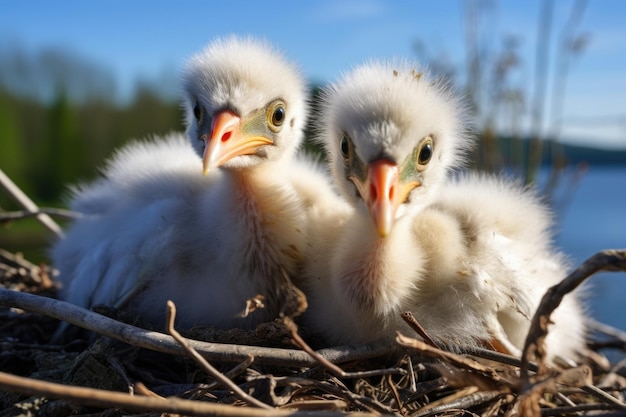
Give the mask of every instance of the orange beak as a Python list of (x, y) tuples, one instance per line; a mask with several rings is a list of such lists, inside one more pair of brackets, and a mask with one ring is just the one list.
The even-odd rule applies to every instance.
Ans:
[(240, 117), (230, 110), (224, 110), (217, 113), (212, 120), (211, 131), (210, 137), (204, 134), (201, 138), (206, 142), (205, 150), (203, 156), (203, 174), (207, 175), (211, 170), (224, 164), (236, 156), (254, 154), (259, 146), (269, 144), (273, 144), (271, 140), (262, 136), (257, 135), (247, 136), (242, 133), (242, 125)]
[(370, 163), (368, 173), (369, 185), (366, 200), (368, 208), (380, 236), (384, 237), (389, 234), (395, 218), (399, 203), (396, 198), (396, 194), (399, 184), (398, 168), (396, 164), (386, 160), (382, 159)]
[(387, 236), (390, 232), (396, 217), (397, 211), (401, 204), (405, 202), (411, 190), (420, 185), (419, 182), (415, 182), (401, 183), (399, 176), (399, 171), (398, 166), (394, 163), (384, 159), (380, 159), (370, 163), (368, 171), (368, 191), (365, 200), (371, 216), (381, 237)]

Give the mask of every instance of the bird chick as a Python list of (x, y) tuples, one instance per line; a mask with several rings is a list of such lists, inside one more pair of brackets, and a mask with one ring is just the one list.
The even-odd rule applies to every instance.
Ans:
[[(327, 151), (335, 183), (355, 211), (335, 233), (335, 240), (323, 249), (325, 261), (307, 265), (306, 276), (309, 307), (307, 322), (331, 343), (358, 343), (395, 335), (396, 331), (410, 331), (400, 316), (410, 310), (432, 339), (438, 344), (455, 350), (483, 346), (519, 356), (532, 315), (545, 291), (564, 277), (565, 265), (561, 256), (551, 247), (549, 214), (534, 195), (507, 181), (480, 176), (464, 176), (455, 181), (448, 180), (450, 171), (459, 167), (472, 141), (468, 133), (466, 111), (462, 101), (442, 81), (432, 80), (407, 62), (373, 63), (358, 67), (325, 91), (320, 119), (324, 124), (319, 137)], [(556, 312), (548, 342), (550, 355), (570, 356), (583, 345), (582, 315), (578, 300), (571, 296)]]
[[(128, 145), (117, 152), (105, 167), (102, 178), (74, 190), (72, 208), (86, 215), (69, 227), (66, 238), (57, 242), (51, 252), (63, 286), (61, 298), (85, 307), (101, 304), (122, 307), (156, 325), (164, 323), (166, 300), (173, 300), (177, 305), (177, 324), (186, 327), (197, 325), (251, 328), (278, 315), (287, 291), (282, 277), (294, 275), (300, 267), (306, 234), (306, 211), (315, 205), (315, 193), (329, 189), (324, 176), (313, 164), (303, 162), (295, 153), (302, 139), (307, 109), (305, 84), (296, 67), (270, 46), (260, 41), (234, 37), (215, 41), (188, 61), (184, 71), (186, 135), (176, 134)], [(260, 294), (266, 307), (241, 318), (247, 301)]]

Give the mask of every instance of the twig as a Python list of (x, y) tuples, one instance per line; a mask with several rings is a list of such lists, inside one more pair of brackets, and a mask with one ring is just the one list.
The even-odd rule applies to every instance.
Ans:
[(567, 415), (582, 411), (599, 411), (616, 410), (616, 407), (609, 404), (597, 403), (593, 403), (591, 404), (582, 404), (575, 406), (566, 406), (551, 408), (547, 408), (541, 409), (540, 414), (542, 416), (558, 416)]
[(313, 350), (301, 337), (298, 333), (297, 327), (291, 318), (284, 316), (283, 321), (287, 329), (290, 331), (293, 341), (317, 362), (338, 378), (363, 378), (372, 376), (376, 376), (392, 374), (406, 374), (405, 370), (398, 368), (392, 368), (355, 372), (347, 372), (342, 369), (319, 353)]
[(557, 399), (565, 404), (565, 405), (569, 406), (573, 406), (577, 405), (564, 394), (560, 392), (556, 392), (554, 395), (556, 399)]
[(593, 319), (587, 319), (587, 325), (590, 330), (610, 336), (620, 341), (626, 345), (626, 332), (614, 327), (598, 321)]
[[(40, 208), (7, 176), (0, 168), (0, 185), (25, 209), (30, 212), (38, 212)], [(61, 239), (64, 235), (60, 227), (48, 214), (42, 213), (37, 213), (36, 217), (45, 227), (54, 233)]]
[(422, 353), (434, 358), (439, 359), (452, 364), (460, 368), (472, 371), (482, 375), (486, 376), (495, 381), (504, 382), (508, 385), (511, 384), (503, 378), (499, 376), (494, 368), (486, 366), (470, 358), (467, 358), (454, 353), (442, 350), (439, 348), (431, 346), (426, 343), (416, 339), (408, 337), (398, 333), (396, 339), (397, 343), (403, 346), (415, 349)]
[(504, 395), (501, 391), (485, 391), (479, 392), (477, 387), (470, 386), (466, 388), (427, 405), (418, 410), (416, 413), (412, 414), (413, 417), (422, 417), (434, 415), (440, 415), (449, 410), (458, 409), (464, 410), (473, 407), (485, 404), (486, 403)]
[(299, 377), (277, 377), (276, 380), (282, 386), (289, 384), (296, 384), (309, 387), (317, 390), (326, 392), (334, 396), (345, 399), (348, 402), (363, 407), (375, 410), (386, 415), (395, 415), (394, 410), (372, 398), (364, 395), (357, 394), (351, 391), (340, 381), (335, 378), (324, 381), (310, 379)]
[[(251, 366), (254, 361), (254, 356), (249, 356), (246, 360), (240, 363), (233, 368), (224, 374), (227, 378), (232, 379), (238, 376), (247, 370)], [(203, 391), (208, 391), (215, 388), (220, 385), (220, 381), (215, 381), (203, 387)]]
[(347, 401), (343, 400), (336, 400), (324, 399), (322, 400), (301, 400), (295, 401), (282, 405), (277, 408), (284, 409), (298, 410), (302, 411), (309, 410), (318, 413), (321, 411), (338, 410), (345, 410), (349, 405)]
[[(52, 317), (132, 345), (170, 354), (184, 355), (185, 351), (176, 342), (172, 337), (158, 332), (150, 331), (120, 322), (66, 302), (30, 294), (0, 288), (0, 306), (18, 308)], [(190, 345), (204, 357), (212, 361), (237, 362), (245, 361), (249, 356), (254, 356), (257, 364), (264, 365), (294, 367), (314, 366), (318, 362), (305, 352), (293, 349), (283, 349), (204, 342), (189, 340)], [(320, 356), (335, 363), (361, 360), (380, 356), (393, 351), (394, 347), (387, 343), (377, 343), (368, 345), (350, 346), (342, 346), (324, 349), (317, 352)]]
[(605, 403), (614, 405), (614, 406), (623, 410), (626, 409), (626, 404), (608, 393), (599, 388), (591, 384), (587, 384), (580, 388), (590, 394), (601, 400)]
[(405, 401), (405, 403), (410, 403), (416, 401), (416, 399), (427, 396), (435, 391), (442, 391), (448, 388), (451, 388), (448, 378), (444, 376), (439, 377), (431, 380), (427, 380), (420, 382), (416, 385), (416, 389), (411, 396), (409, 400)]
[(229, 389), (238, 397), (243, 401), (254, 406), (265, 409), (272, 409), (274, 408), (264, 403), (249, 395), (232, 381), (215, 368), (207, 361), (194, 349), (189, 344), (174, 328), (174, 322), (176, 314), (176, 308), (174, 303), (170, 300), (167, 301), (167, 331), (185, 350), (189, 356), (190, 356), (210, 375), (221, 382), (221, 384)]
[[(462, 352), (475, 357), (485, 359), (507, 365), (514, 366), (519, 368), (521, 365), (521, 360), (511, 355), (499, 352), (484, 348), (476, 347), (472, 348)], [(528, 365), (530, 371), (536, 372), (539, 368), (535, 362), (531, 362)]]
[(14, 254), (10, 252), (0, 248), (0, 262), (1, 262), (15, 268), (23, 268), (29, 271), (40, 268), (38, 266), (25, 259), (21, 254)]
[[(532, 319), (523, 350), (520, 371), (522, 385), (518, 399), (518, 403), (522, 414), (530, 416), (539, 416), (541, 412), (538, 405), (538, 400), (544, 392), (550, 390), (554, 391), (558, 379), (571, 370), (564, 371), (560, 376), (558, 371), (549, 372), (545, 362), (545, 348), (544, 344), (550, 322), (550, 315), (560, 304), (564, 296), (572, 291), (588, 278), (600, 270), (611, 271), (626, 271), (626, 250), (607, 250), (597, 253), (587, 260), (558, 284), (550, 288), (543, 297)], [(529, 360), (533, 357), (537, 358), (539, 369), (536, 377), (531, 380), (528, 367)], [(618, 407), (612, 403), (610, 407)]]
[[(29, 395), (37, 395), (73, 401), (82, 404), (98, 407), (112, 407), (144, 412), (172, 413), (197, 416), (252, 417), (285, 416), (310, 416), (310, 413), (276, 409), (267, 410), (248, 407), (239, 407), (222, 404), (188, 400), (170, 397), (165, 399), (152, 397), (134, 396), (122, 393), (89, 388), (69, 386), (28, 378), (16, 376), (0, 371), (0, 388), (6, 391), (23, 393)], [(328, 412), (324, 415), (331, 417), (345, 416), (345, 414)], [(369, 415), (363, 412), (362, 416)]]
[(564, 296), (572, 291), (593, 274), (599, 271), (626, 271), (626, 250), (608, 250), (597, 253), (587, 260), (558, 284), (550, 288), (543, 297), (532, 319), (523, 350), (520, 372), (525, 392), (530, 388), (528, 363), (535, 356), (539, 365), (539, 373), (545, 370), (545, 356), (544, 341), (547, 334), (551, 314), (560, 304)]
[(393, 379), (391, 375), (386, 375), (386, 382), (390, 389), (394, 399), (397, 405), (397, 409), (399, 410), (402, 415), (406, 415), (406, 409), (400, 396), (396, 386), (395, 385)]
[(586, 322), (590, 334), (593, 333), (610, 337), (608, 338), (603, 337), (587, 341), (587, 346), (594, 351), (602, 349), (616, 349), (626, 351), (626, 332), (614, 327), (590, 318)]
[(415, 393), (417, 391), (416, 382), (415, 370), (413, 366), (411, 356), (407, 354), (407, 360), (408, 364), (407, 368), (409, 375), (409, 390), (411, 393)]
[(526, 389), (521, 390), (517, 398), (517, 405), (520, 410), (520, 414), (524, 416), (534, 417), (538, 417), (541, 411), (539, 405), (541, 399), (546, 392), (555, 393), (559, 393), (559, 386), (578, 387), (578, 388), (589, 387), (592, 381), (592, 373), (590, 367), (583, 365), (574, 368), (570, 368), (562, 371), (553, 370), (550, 374), (538, 374), (539, 378), (531, 385)]
[(616, 338), (611, 339), (603, 340), (595, 340), (587, 341), (587, 345), (591, 350), (595, 351), (603, 349), (612, 349), (626, 351), (626, 341)]
[(35, 211), (24, 210), (20, 211), (10, 211), (0, 212), (0, 223), (10, 221), (33, 217), (43, 214), (50, 216), (52, 216), (66, 220), (75, 220), (83, 217), (84, 216), (80, 213), (69, 210), (54, 208), (39, 208)]
[[(473, 356), (482, 358), (508, 365), (520, 367), (521, 363), (520, 359), (519, 359), (514, 356), (488, 349), (478, 347), (474, 347), (463, 352)], [(402, 319), (415, 331), (424, 339), (424, 342), (435, 348), (443, 349), (433, 341), (421, 325), (409, 311), (401, 314)], [(528, 365), (530, 370), (535, 371), (537, 370), (537, 365), (532, 362)]]
[(147, 396), (160, 399), (161, 400), (166, 400), (166, 398), (157, 394), (144, 385), (142, 382), (136, 382), (134, 385), (134, 390), (138, 395)]
[(402, 319), (419, 335), (423, 338), (425, 342), (434, 347), (439, 347), (430, 337), (425, 330), (413, 315), (412, 312), (408, 311), (401, 314)]

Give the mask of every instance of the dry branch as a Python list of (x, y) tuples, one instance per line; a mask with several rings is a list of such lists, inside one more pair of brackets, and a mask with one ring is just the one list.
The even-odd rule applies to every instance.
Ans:
[[(0, 185), (25, 209), (30, 212), (36, 213), (39, 212), (39, 208), (0, 168)], [(62, 230), (58, 224), (47, 214), (43, 213), (37, 213), (35, 216), (45, 227), (54, 233), (59, 237), (63, 237), (64, 235)]]
[[(97, 407), (113, 407), (142, 412), (176, 413), (186, 415), (205, 416), (248, 417), (285, 416), (312, 416), (314, 413), (283, 410), (273, 408), (268, 410), (246, 407), (236, 407), (229, 405), (188, 400), (170, 397), (165, 399), (152, 397), (132, 396), (128, 394), (89, 388), (68, 386), (65, 385), (16, 376), (2, 372), (0, 372), (0, 387), (6, 391), (17, 392), (29, 395), (38, 395), (52, 398), (63, 399)], [(335, 412), (328, 412), (323, 415), (330, 417), (339, 416), (344, 417), (348, 414)], [(348, 415), (355, 416), (372, 416), (368, 413), (356, 413)]]
[(434, 347), (439, 347), (432, 339), (421, 325), (413, 315), (411, 312), (405, 312), (401, 314), (402, 319), (419, 335), (423, 338), (426, 343)]
[(588, 319), (587, 322), (589, 328), (594, 331), (619, 339), (625, 343), (626, 343), (626, 332), (609, 325), (600, 322), (592, 319)]
[[(550, 370), (546, 363), (544, 344), (550, 322), (550, 315), (560, 304), (565, 296), (576, 288), (592, 275), (600, 271), (626, 271), (626, 250), (606, 250), (595, 254), (558, 284), (550, 288), (543, 297), (532, 319), (523, 350), (520, 372), (522, 386), (518, 400), (519, 407), (523, 415), (533, 416), (537, 417), (542, 414), (538, 402), (545, 391), (556, 392), (558, 380), (573, 369), (561, 373), (556, 370)], [(537, 358), (539, 369), (537, 375), (531, 379), (528, 367), (530, 360)], [(605, 409), (626, 408), (622, 401), (614, 400), (601, 404)], [(580, 386), (591, 387), (589, 383)]]
[(174, 328), (174, 324), (176, 313), (176, 309), (175, 305), (172, 301), (168, 301), (167, 304), (168, 311), (167, 318), (167, 328), (168, 332), (201, 367), (210, 375), (222, 383), (225, 387), (229, 388), (232, 392), (245, 402), (251, 405), (264, 409), (271, 409), (272, 407), (247, 394), (238, 386), (204, 359)]
[(465, 409), (484, 404), (504, 395), (502, 392), (496, 391), (485, 391), (479, 392), (476, 387), (468, 387), (454, 394), (429, 404), (421, 409), (417, 413), (413, 414), (413, 417), (422, 417), (440, 415), (447, 411)]
[(82, 214), (74, 211), (56, 208), (39, 208), (35, 211), (23, 210), (20, 211), (0, 212), (0, 223), (33, 217), (44, 215), (52, 216), (66, 220), (74, 220), (83, 217)]
[(495, 381), (511, 384), (507, 379), (500, 376), (493, 367), (484, 365), (472, 359), (431, 346), (426, 343), (416, 339), (404, 336), (398, 332), (396, 340), (400, 345), (414, 349), (430, 357), (444, 361), (462, 369), (468, 370), (487, 377)]
[[(0, 305), (37, 313), (55, 318), (132, 345), (156, 351), (178, 355), (186, 354), (183, 348), (170, 336), (157, 332), (143, 329), (123, 323), (63, 301), (0, 288)], [(299, 350), (270, 348), (262, 347), (204, 342), (189, 340), (189, 344), (204, 357), (211, 361), (232, 362), (241, 362), (254, 355), (255, 363), (263, 365), (295, 367), (313, 366), (318, 363), (306, 353)], [(322, 349), (316, 352), (333, 363), (340, 363), (377, 357), (393, 351), (394, 347), (388, 343), (381, 343), (353, 346), (344, 346)]]
[(317, 362), (325, 368), (335, 376), (341, 378), (360, 378), (383, 375), (396, 374), (402, 374), (406, 373), (402, 369), (396, 368), (390, 368), (386, 369), (356, 372), (346, 372), (337, 365), (328, 360), (322, 355), (314, 350), (302, 339), (298, 333), (296, 324), (289, 317), (285, 317), (283, 320), (286, 326), (291, 333), (292, 338), (295, 343), (307, 353)]
[(606, 250), (595, 254), (558, 284), (550, 288), (543, 297), (532, 319), (525, 343), (522, 356), (521, 373), (522, 380), (527, 389), (530, 385), (528, 367), (529, 362), (536, 357), (540, 365), (539, 374), (546, 372), (544, 342), (548, 332), (548, 326), (550, 322), (550, 315), (560, 304), (564, 296), (572, 291), (588, 278), (599, 271), (626, 271), (626, 250)]
[(38, 270), (39, 267), (25, 259), (21, 254), (14, 254), (10, 252), (0, 248), (0, 263), (16, 268), (22, 268), (27, 271)]

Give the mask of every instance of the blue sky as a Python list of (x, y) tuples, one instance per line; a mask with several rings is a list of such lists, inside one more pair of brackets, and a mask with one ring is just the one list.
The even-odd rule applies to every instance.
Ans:
[[(158, 80), (165, 73), (177, 73), (185, 59), (216, 37), (233, 33), (248, 34), (265, 38), (276, 45), (299, 64), (310, 80), (323, 83), (334, 80), (344, 71), (371, 58), (405, 57), (418, 60), (413, 44), (418, 40), (426, 47), (429, 55), (458, 68), (459, 81), (464, 79), (465, 46), (463, 1), (436, 1), (323, 0), (313, 1), (258, 2), (238, 0), (216, 2), (141, 0), (75, 1), (66, 0), (51, 1), (29, 0), (0, 2), (0, 48), (16, 44), (27, 51), (36, 51), (46, 47), (62, 47), (111, 71), (116, 77), (120, 95), (127, 94), (138, 78)], [(626, 148), (626, 2), (619, 0), (589, 0), (580, 27), (580, 32), (589, 35), (589, 45), (570, 67), (563, 113), (563, 137), (576, 143)], [(493, 51), (501, 47), (505, 36), (518, 37), (522, 63), (511, 75), (511, 82), (530, 94), (534, 73), (534, 58), (540, 0), (523, 1), (501, 0), (486, 17), (490, 28), (482, 34)], [(552, 49), (573, 5), (571, 0), (556, 0), (555, 4)], [(550, 101), (546, 105), (546, 124), (550, 122)], [(522, 130), (528, 126), (527, 119), (522, 118)], [(162, 88), (175, 91), (176, 86), (167, 85)]]

